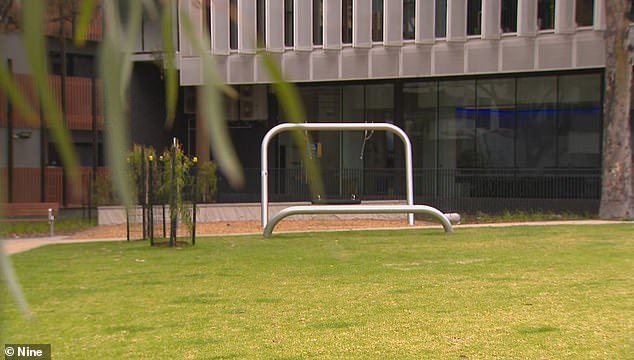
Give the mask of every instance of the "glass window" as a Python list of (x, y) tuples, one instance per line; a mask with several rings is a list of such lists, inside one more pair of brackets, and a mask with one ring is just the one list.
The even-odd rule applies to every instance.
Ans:
[[(392, 132), (379, 131), (365, 134), (367, 140), (363, 149), (364, 185), (364, 194), (388, 195), (394, 194), (396, 187), (401, 187), (405, 183), (402, 178), (403, 170), (395, 171), (395, 146), (400, 146), (395, 143), (395, 136)], [(372, 123), (394, 123), (394, 84), (389, 84), (365, 85), (365, 121)]]
[(456, 168), (473, 168), (476, 164), (475, 141), (475, 81), (467, 80), (463, 81), (441, 81), (439, 85), (438, 96), (439, 101), (438, 116), (439, 127), (438, 132), (438, 153), (439, 167), (451, 169)]
[(564, 168), (571, 167), (600, 167), (601, 121), (601, 76), (597, 74), (583, 74), (581, 75), (572, 75), (560, 76), (558, 93), (559, 105), (558, 113), (557, 148), (558, 167)]
[(467, 7), (467, 35), (477, 35), (481, 34), (481, 22), (482, 4), (482, 0), (468, 0)]
[(594, 6), (594, 0), (576, 0), (575, 17), (577, 26), (593, 26)]
[(501, 7), (501, 28), (504, 33), (510, 33), (517, 32), (517, 18), (518, 0), (502, 0)]
[(410, 138), (412, 143), (414, 155), (414, 166), (417, 168), (432, 168), (436, 167), (436, 150), (437, 128), (436, 112), (437, 102), (437, 82), (422, 82), (418, 83), (408, 83), (403, 86), (403, 121), (404, 129)]
[(545, 30), (554, 29), (555, 9), (555, 0), (539, 0), (538, 5), (538, 28), (541, 30)]
[(447, 13), (447, 0), (436, 0), (435, 17), (435, 33), (436, 37), (441, 38), (446, 37)]
[(313, 0), (313, 45), (323, 45), (323, 0)]
[(353, 0), (342, 0), (342, 43), (352, 43), (352, 34), (353, 26), (352, 28), (353, 14), (352, 8), (353, 6)]
[(238, 13), (237, 4), (237, 0), (230, 0), (230, 29), (229, 27), (230, 35), (230, 49), (238, 49), (238, 27), (237, 23), (238, 19), (237, 20)]
[(403, 0), (403, 39), (408, 40), (415, 38), (415, 0)]
[(477, 96), (476, 127), (476, 167), (492, 168), (513, 167), (515, 162), (514, 146), (515, 136), (515, 78), (504, 79), (484, 80), (478, 81), (476, 90)]
[[(210, 37), (212, 33), (210, 17), (211, 15), (211, 7), (210, 0), (203, 0), (202, 7), (202, 26), (203, 28), (206, 32), (206, 36)], [(207, 44), (208, 47), (211, 44)], [(145, 18), (145, 13), (144, 16)]]
[(383, 0), (372, 0), (372, 41), (378, 42), (383, 41)]
[(516, 167), (521, 168), (547, 168), (556, 166), (556, 136), (555, 132), (557, 120), (556, 108), (557, 94), (557, 76), (545, 76), (543, 77), (529, 77), (517, 79), (517, 137), (515, 149), (516, 153)]
[(285, 46), (290, 47), (294, 45), (294, 38), (293, 34), (294, 30), (293, 15), (293, 0), (284, 0), (284, 32)]
[(257, 12), (256, 24), (257, 34), (257, 46), (264, 48), (266, 47), (266, 38), (265, 33), (266, 29), (265, 18), (265, 0), (257, 0), (256, 6), (257, 6), (256, 12)]

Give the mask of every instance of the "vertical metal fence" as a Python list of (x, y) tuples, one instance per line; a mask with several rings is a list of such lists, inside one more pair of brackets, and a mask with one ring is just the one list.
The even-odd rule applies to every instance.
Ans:
[[(423, 203), (443, 207), (447, 210), (472, 212), (481, 211), (493, 212), (511, 210), (544, 210), (582, 212), (594, 212), (598, 206), (601, 188), (601, 172), (599, 168), (585, 169), (451, 169), (429, 168), (414, 170), (414, 190), (417, 203)], [(405, 200), (405, 187), (404, 168), (348, 169), (322, 169), (322, 179), (327, 193), (321, 196), (333, 198), (348, 198), (354, 195), (362, 200)], [(297, 168), (289, 169), (276, 168), (269, 171), (270, 201), (308, 201), (312, 199), (305, 170)], [(232, 189), (220, 174), (219, 183), (218, 202), (258, 202), (260, 198), (260, 168), (246, 168), (245, 173), (247, 181), (243, 189)]]

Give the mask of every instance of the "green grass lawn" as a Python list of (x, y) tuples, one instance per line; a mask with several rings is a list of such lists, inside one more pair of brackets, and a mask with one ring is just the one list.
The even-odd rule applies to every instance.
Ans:
[[(26, 221), (22, 222), (0, 222), (0, 238), (11, 238), (15, 236), (23, 237), (36, 236), (48, 236), (50, 232), (50, 228), (47, 221), (31, 222)], [(55, 235), (66, 235), (81, 230), (87, 229), (93, 226), (90, 221), (80, 218), (70, 218), (68, 219), (56, 219), (54, 228), (55, 232)]]
[(2, 334), (5, 343), (51, 343), (54, 359), (293, 359), (316, 358), (418, 359), (422, 358), (457, 359), (493, 358), (516, 359), (557, 359), (634, 358), (634, 225), (524, 227), (461, 229), (448, 236), (440, 230), (371, 231), (274, 235), (266, 240), (257, 235), (198, 239), (196, 246), (181, 249), (151, 248), (144, 242), (97, 243), (50, 246), (11, 256), (37, 320), (27, 321), (4, 300)]

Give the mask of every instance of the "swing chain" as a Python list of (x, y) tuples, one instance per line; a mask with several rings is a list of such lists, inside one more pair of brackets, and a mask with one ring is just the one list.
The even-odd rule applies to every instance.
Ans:
[(371, 131), (365, 130), (364, 131), (364, 136), (360, 153), (360, 160), (363, 160), (364, 156), (365, 149), (367, 141), (369, 141), (372, 137), (374, 133), (374, 130), (369, 130)]

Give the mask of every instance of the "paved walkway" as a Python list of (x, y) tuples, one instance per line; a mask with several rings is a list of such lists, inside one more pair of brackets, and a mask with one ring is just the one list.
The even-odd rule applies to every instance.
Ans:
[[(67, 236), (55, 236), (53, 237), (25, 238), (9, 239), (0, 239), (0, 243), (4, 249), (5, 253), (9, 255), (26, 251), (39, 247), (51, 244), (78, 243), (87, 242), (112, 241), (125, 241), (125, 238), (94, 239), (73, 239)], [(525, 222), (503, 223), (471, 224), (454, 225), (454, 229), (482, 227), (497, 227), (520, 226), (568, 225), (592, 225), (611, 224), (628, 223), (634, 225), (634, 222), (616, 221), (590, 220), (573, 220), (569, 221), (545, 221)], [(425, 226), (420, 226), (417, 228), (436, 228), (440, 225), (427, 225)], [(211, 234), (197, 234), (197, 236), (215, 236)], [(252, 234), (261, 234), (261, 232), (255, 232)], [(222, 234), (224, 236), (233, 234)], [(239, 235), (244, 235), (244, 233), (239, 233)], [(402, 227), (403, 230), (408, 227)]]

